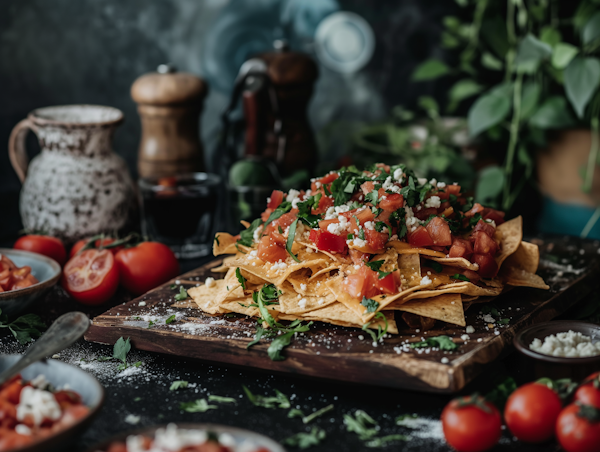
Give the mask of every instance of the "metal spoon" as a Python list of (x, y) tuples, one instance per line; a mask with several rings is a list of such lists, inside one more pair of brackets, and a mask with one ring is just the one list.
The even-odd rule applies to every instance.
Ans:
[(67, 313), (58, 318), (48, 329), (26, 352), (15, 364), (0, 374), (0, 385), (7, 381), (31, 364), (41, 359), (45, 358), (61, 351), (69, 346), (83, 336), (90, 326), (90, 320), (84, 313), (75, 311)]

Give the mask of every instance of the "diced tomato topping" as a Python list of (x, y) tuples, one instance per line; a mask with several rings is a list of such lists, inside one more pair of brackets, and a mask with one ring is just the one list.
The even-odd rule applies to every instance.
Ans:
[(81, 396), (77, 393), (73, 391), (69, 390), (62, 390), (54, 393), (54, 396), (61, 409), (65, 410), (68, 407), (74, 405), (78, 405), (82, 404), (82, 400)]
[(485, 232), (481, 231), (477, 231), (473, 233), (472, 237), (474, 237), (474, 253), (479, 254), (490, 254), (493, 256), (495, 255), (498, 249), (498, 245), (494, 239), (488, 236)]
[(262, 237), (257, 250), (257, 254), (258, 258), (264, 261), (274, 263), (286, 260), (288, 255), (285, 246), (285, 240), (282, 235), (277, 232), (273, 231), (269, 235)]
[(391, 294), (396, 293), (399, 281), (399, 274), (392, 273), (379, 280), (379, 273), (374, 271), (363, 265), (356, 273), (348, 276), (345, 283), (347, 292), (354, 298), (362, 299), (362, 297), (370, 298), (383, 293)]
[(5, 383), (0, 387), (0, 398), (1, 398), (13, 404), (18, 405), (20, 400), (20, 394), (23, 388), (22, 380), (20, 375), (17, 375)]
[(350, 249), (349, 252), (350, 257), (352, 261), (355, 265), (359, 265), (365, 262), (369, 262), (370, 255), (366, 253), (364, 253), (354, 249)]
[(391, 169), (389, 165), (382, 163), (378, 163), (377, 162), (376, 167), (379, 168), (389, 174)]
[[(388, 241), (389, 236), (387, 232), (379, 232), (373, 229), (365, 229), (365, 238), (369, 246), (375, 250), (379, 250), (384, 248)], [(386, 229), (383, 231), (387, 231), (387, 227)]]
[(326, 231), (329, 225), (331, 224), (335, 224), (339, 223), (339, 219), (335, 218), (327, 220), (322, 220), (318, 222), (319, 226), (319, 228), (325, 231)]
[(493, 220), (497, 227), (498, 226), (505, 222), (504, 218), (505, 216), (505, 212), (500, 211), (490, 208), (484, 208), (481, 214), (484, 220)]
[(463, 239), (459, 238), (455, 238), (449, 251), (449, 258), (462, 258), (469, 259), (473, 253), (473, 249), (470, 241)]
[(470, 281), (470, 282), (474, 283), (474, 284), (478, 282), (480, 278), (480, 275), (476, 272), (471, 270), (465, 269), (460, 272), (460, 273), (467, 277)]
[(452, 245), (452, 238), (450, 229), (448, 224), (445, 220), (440, 217), (435, 217), (428, 223), (426, 228), (432, 240), (434, 245), (443, 247)]
[(379, 207), (389, 212), (393, 212), (402, 207), (404, 203), (404, 197), (400, 194), (384, 194), (385, 199), (382, 199), (379, 204)]
[[(326, 185), (329, 184), (338, 178), (339, 176), (338, 174), (334, 172), (327, 175), (320, 179), (316, 180), (316, 181), (311, 183), (311, 188), (313, 192), (316, 192), (322, 185)], [(317, 187), (317, 183), (320, 183), (319, 187)]]
[(371, 181), (367, 181), (362, 184), (361, 187), (362, 192), (366, 195), (367, 194), (374, 190), (374, 187), (375, 183)]
[(459, 185), (448, 185), (445, 187), (445, 191), (448, 195), (448, 196), (452, 194), (456, 196), (459, 196), (461, 190), (461, 186)]
[(267, 208), (275, 210), (281, 203), (283, 201), (283, 197), (284, 193), (283, 192), (278, 190), (274, 190), (271, 195)]
[(345, 237), (336, 235), (329, 232), (325, 230), (318, 230), (312, 229), (309, 237), (312, 242), (316, 245), (318, 249), (329, 252), (334, 253), (341, 254), (345, 254), (347, 250), (347, 246)]
[(326, 212), (329, 208), (334, 206), (334, 199), (328, 196), (322, 195), (319, 201), (318, 208), (316, 209), (312, 208), (312, 214), (322, 214)]
[(480, 213), (484, 210), (483, 206), (481, 204), (477, 203), (475, 203), (471, 209), (465, 213), (465, 216), (468, 217), (473, 217), (475, 214)]
[(424, 221), (428, 219), (431, 215), (437, 215), (438, 211), (436, 208), (425, 208), (418, 211), (417, 210), (413, 210), (414, 214), (414, 216), (418, 218), (419, 220)]
[(298, 210), (295, 209), (285, 214), (274, 220), (269, 224), (263, 234), (269, 234), (273, 231), (279, 232), (279, 227), (284, 232), (293, 222), (297, 218)]
[(485, 233), (490, 237), (493, 237), (495, 232), (495, 228), (490, 224), (482, 220), (479, 220), (474, 229), (473, 232), (479, 231), (483, 231)]
[(424, 247), (431, 246), (434, 244), (426, 228), (422, 226), (418, 226), (414, 232), (409, 233), (408, 237), (408, 241), (411, 246), (416, 247)]
[(381, 279), (377, 279), (377, 286), (381, 293), (391, 294), (396, 293), (396, 281), (394, 276), (391, 272), (390, 274)]
[(358, 218), (358, 223), (362, 226), (365, 222), (369, 221), (373, 221), (375, 219), (374, 215), (369, 208), (367, 208), (360, 211), (357, 209), (347, 212), (340, 213), (340, 215), (345, 217), (348, 221), (350, 231), (354, 233), (358, 232), (358, 226), (356, 222)]
[(347, 276), (345, 283), (345, 288), (348, 294), (354, 298), (362, 299), (364, 295), (365, 279), (365, 275), (362, 273), (355, 273)]
[(488, 254), (472, 254), (471, 262), (478, 264), (479, 266), (478, 274), (482, 277), (489, 278), (493, 277), (497, 274), (498, 268), (497, 264), (495, 260), (492, 255)]

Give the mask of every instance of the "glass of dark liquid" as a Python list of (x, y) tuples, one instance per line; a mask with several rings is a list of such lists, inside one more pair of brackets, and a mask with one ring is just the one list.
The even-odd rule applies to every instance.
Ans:
[(153, 179), (140, 179), (139, 184), (141, 200), (142, 220), (142, 233), (154, 240), (168, 245), (174, 252), (178, 258), (189, 259), (196, 258), (208, 255), (212, 252), (212, 246), (215, 230), (215, 223), (221, 193), (220, 186), (221, 181), (218, 175), (206, 173), (191, 173), (176, 176)]

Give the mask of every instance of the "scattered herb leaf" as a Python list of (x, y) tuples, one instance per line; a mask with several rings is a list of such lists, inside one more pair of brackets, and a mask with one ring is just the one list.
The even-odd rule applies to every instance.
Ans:
[(236, 268), (235, 274), (237, 279), (239, 282), (243, 290), (246, 290), (246, 281), (245, 277), (241, 274), (241, 270), (238, 268)]
[(335, 405), (331, 404), (327, 406), (308, 415), (303, 417), (302, 421), (305, 425), (311, 422), (318, 417), (334, 409), (334, 406)]
[(200, 399), (190, 402), (184, 402), (179, 405), (180, 409), (184, 411), (192, 413), (197, 412), (205, 412), (209, 410), (219, 408), (215, 405), (209, 405), (206, 399)]
[(180, 380), (176, 381), (174, 381), (171, 385), (169, 389), (171, 391), (175, 391), (179, 389), (186, 389), (188, 386), (188, 381)]
[(286, 446), (295, 447), (302, 449), (306, 449), (312, 446), (319, 445), (326, 437), (326, 432), (318, 427), (313, 427), (309, 433), (301, 432), (297, 433), (290, 437), (286, 438), (283, 442)]
[(237, 401), (235, 398), (218, 396), (219, 395), (210, 395), (208, 396), (208, 400), (209, 402), (228, 403), (237, 403)]
[(274, 389), (276, 396), (266, 397), (268, 396), (254, 395), (246, 386), (242, 386), (246, 395), (252, 404), (259, 407), (267, 408), (271, 409), (275, 408), (288, 409), (292, 406), (288, 398), (282, 393), (276, 389)]
[(444, 335), (439, 335), (441, 336), (430, 337), (425, 340), (421, 342), (417, 342), (410, 344), (411, 348), (416, 348), (435, 347), (441, 350), (452, 351), (458, 349), (459, 345), (452, 341), (451, 337)]
[(188, 295), (186, 289), (182, 286), (180, 286), (180, 288), (179, 293), (175, 295), (174, 299), (177, 301), (182, 301), (188, 298)]
[(288, 236), (286, 244), (286, 249), (288, 253), (296, 262), (300, 262), (300, 261), (296, 255), (292, 252), (292, 247), (294, 242), (298, 220), (297, 218), (290, 226), (289, 229)]
[(470, 282), (470, 279), (464, 275), (462, 274), (458, 274), (458, 273), (451, 276), (451, 279), (453, 279)]
[(174, 314), (170, 316), (165, 320), (165, 324), (170, 324), (176, 320), (176, 315)]
[(365, 307), (367, 308), (366, 313), (371, 313), (376, 312), (380, 305), (376, 300), (370, 299), (367, 298), (363, 296), (363, 299), (360, 304)]

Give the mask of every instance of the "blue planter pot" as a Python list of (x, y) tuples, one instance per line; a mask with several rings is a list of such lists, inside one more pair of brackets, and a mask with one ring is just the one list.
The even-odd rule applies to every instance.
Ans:
[[(579, 236), (594, 213), (596, 209), (581, 205), (558, 203), (547, 197), (544, 197), (541, 215), (538, 220), (538, 228), (541, 232)], [(586, 237), (596, 239), (600, 239), (600, 220), (599, 219)]]

